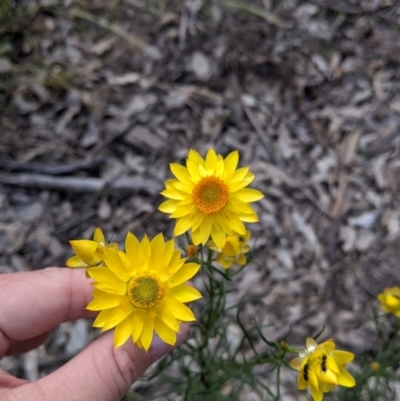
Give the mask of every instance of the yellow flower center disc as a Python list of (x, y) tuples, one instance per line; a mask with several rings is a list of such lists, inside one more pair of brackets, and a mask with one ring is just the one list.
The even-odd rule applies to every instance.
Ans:
[(161, 283), (158, 278), (151, 274), (140, 274), (130, 280), (128, 287), (128, 296), (131, 303), (138, 308), (142, 308), (146, 309), (151, 307), (155, 305), (161, 301), (166, 294), (167, 290), (167, 286), (165, 283)]
[(208, 215), (219, 212), (227, 203), (229, 198), (229, 189), (225, 182), (220, 179), (216, 177), (204, 177), (194, 187), (192, 195), (194, 204), (198, 209), (201, 212), (206, 215)]

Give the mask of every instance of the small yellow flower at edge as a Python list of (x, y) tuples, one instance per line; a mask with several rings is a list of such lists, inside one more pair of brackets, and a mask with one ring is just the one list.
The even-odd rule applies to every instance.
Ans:
[(166, 189), (160, 193), (168, 199), (159, 206), (159, 210), (170, 215), (170, 217), (176, 219), (174, 231), (174, 236), (179, 236), (190, 230), (193, 245), (206, 244), (210, 237), (218, 248), (223, 248), (227, 235), (237, 234), (245, 236), (246, 230), (244, 223), (258, 222), (258, 216), (249, 203), (260, 200), (264, 196), (259, 190), (246, 188), (254, 179), (254, 175), (249, 171), (249, 167), (244, 167), (237, 169), (239, 155), (237, 151), (232, 152), (225, 158), (215, 153), (214, 149), (209, 149), (204, 160), (198, 152), (190, 149), (186, 163), (186, 167), (175, 163), (170, 164), (171, 171), (176, 178), (165, 181)]
[(114, 328), (114, 347), (122, 346), (131, 336), (133, 343), (147, 351), (151, 345), (154, 330), (166, 344), (174, 345), (177, 339), (176, 334), (180, 332), (180, 322), (196, 321), (195, 316), (189, 307), (184, 305), (202, 297), (199, 291), (185, 283), (199, 271), (200, 265), (195, 263), (185, 263), (186, 259), (180, 259), (180, 250), (175, 250), (175, 245), (173, 240), (165, 242), (162, 233), (150, 241), (146, 235), (140, 242), (132, 233), (128, 232), (125, 242), (126, 252), (108, 248), (104, 249), (104, 259), (105, 267), (100, 269), (95, 267), (86, 269), (89, 275), (94, 281), (92, 285), (96, 288), (93, 292), (94, 298), (86, 308), (90, 311), (101, 311), (92, 325), (105, 331)]
[(191, 258), (195, 258), (197, 256), (198, 252), (198, 248), (194, 245), (188, 245), (185, 250), (188, 257)]
[(378, 295), (377, 298), (380, 303), (381, 309), (388, 313), (394, 314), (396, 317), (400, 318), (400, 288), (396, 286), (389, 288), (385, 288), (383, 292)]
[(217, 252), (218, 252), (216, 260), (224, 269), (228, 269), (231, 265), (235, 263), (241, 266), (245, 265), (247, 261), (245, 254), (249, 252), (250, 248), (248, 241), (250, 237), (250, 232), (246, 230), (246, 236), (241, 236), (236, 234), (227, 236), (225, 244), (221, 250), (215, 245), (213, 241), (209, 241), (209, 248)]
[(303, 390), (309, 387), (314, 401), (321, 401), (323, 398), (323, 394), (332, 391), (335, 385), (347, 387), (355, 387), (355, 380), (345, 369), (347, 363), (351, 362), (354, 358), (354, 354), (346, 351), (336, 350), (334, 341), (330, 339), (318, 345), (312, 338), (307, 338), (306, 343), (306, 348), (299, 355), (299, 357), (295, 358), (290, 362), (290, 366), (294, 369), (299, 371), (298, 382), (298, 386), (299, 390)]
[(114, 242), (106, 243), (105, 238), (101, 229), (98, 227), (94, 230), (93, 240), (73, 240), (69, 241), (71, 246), (76, 254), (70, 258), (66, 261), (66, 266), (73, 268), (81, 268), (89, 266), (98, 266), (102, 264), (103, 256), (103, 251), (105, 248), (118, 249), (118, 244)]

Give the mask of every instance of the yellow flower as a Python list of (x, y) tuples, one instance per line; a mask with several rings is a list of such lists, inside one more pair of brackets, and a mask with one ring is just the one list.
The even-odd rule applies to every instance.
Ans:
[(395, 316), (400, 318), (400, 288), (396, 286), (389, 288), (385, 288), (383, 292), (378, 295), (377, 298), (380, 303), (381, 309), (388, 313), (394, 314)]
[(185, 250), (188, 257), (191, 258), (195, 258), (197, 256), (198, 252), (198, 250), (196, 246), (194, 245), (188, 245)]
[(71, 246), (76, 253), (77, 254), (70, 258), (66, 262), (66, 266), (73, 268), (80, 268), (90, 266), (98, 266), (102, 264), (103, 256), (103, 252), (105, 248), (118, 249), (118, 244), (114, 242), (110, 243), (106, 243), (105, 238), (101, 229), (97, 227), (94, 232), (93, 240), (73, 240), (69, 241)]
[(247, 243), (250, 237), (250, 232), (246, 230), (246, 236), (241, 236), (236, 234), (227, 236), (225, 244), (222, 249), (218, 249), (212, 241), (209, 242), (209, 248), (217, 252), (218, 252), (216, 260), (224, 269), (228, 269), (233, 263), (235, 263), (241, 266), (245, 265), (247, 261), (246, 257), (244, 254), (249, 252), (250, 247)]
[(370, 367), (371, 371), (375, 372), (379, 370), (380, 366), (381, 365), (377, 362), (375, 361), (370, 363)]
[(88, 274), (94, 280), (93, 285), (95, 289), (93, 293), (94, 299), (88, 304), (87, 309), (100, 312), (92, 325), (105, 331), (115, 327), (114, 338), (114, 345), (117, 347), (123, 344), (131, 337), (133, 342), (147, 351), (152, 341), (154, 330), (164, 342), (172, 345), (176, 344), (176, 333), (180, 333), (180, 322), (196, 320), (192, 311), (184, 304), (201, 298), (201, 294), (194, 288), (184, 283), (196, 274), (201, 266), (195, 263), (185, 263), (186, 259), (180, 259), (180, 251), (174, 249), (174, 240), (165, 242), (162, 234), (157, 235), (151, 242), (146, 235), (140, 242), (133, 234), (127, 233), (125, 244), (126, 253), (120, 250), (105, 248), (103, 258), (106, 268), (88, 268)]
[(165, 182), (166, 189), (161, 194), (170, 199), (160, 205), (159, 210), (165, 213), (171, 214), (171, 218), (177, 219), (173, 235), (178, 236), (190, 230), (194, 245), (205, 244), (210, 236), (218, 248), (223, 248), (227, 235), (237, 234), (246, 236), (246, 229), (243, 222), (258, 222), (258, 216), (248, 204), (262, 199), (263, 195), (259, 190), (245, 188), (254, 180), (254, 175), (249, 172), (249, 167), (237, 168), (239, 157), (237, 151), (232, 152), (224, 159), (221, 155), (217, 155), (213, 149), (208, 150), (205, 160), (195, 150), (190, 150), (188, 156), (185, 167), (175, 163), (170, 164), (171, 171), (176, 178)]
[(312, 338), (307, 338), (306, 343), (306, 348), (299, 355), (299, 357), (295, 358), (290, 362), (290, 366), (294, 369), (299, 371), (298, 382), (298, 387), (301, 391), (310, 386), (311, 395), (314, 401), (321, 401), (323, 398), (323, 394), (332, 391), (335, 385), (347, 387), (351, 387), (355, 386), (355, 380), (345, 369), (346, 364), (350, 362), (354, 359), (354, 354), (346, 351), (336, 350), (334, 341), (330, 339), (318, 345)]

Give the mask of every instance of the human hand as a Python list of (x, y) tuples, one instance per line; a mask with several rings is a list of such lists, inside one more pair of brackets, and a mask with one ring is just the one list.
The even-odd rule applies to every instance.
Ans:
[[(101, 336), (63, 366), (51, 374), (32, 383), (15, 377), (0, 369), (0, 400), (5, 401), (27, 400), (34, 401), (79, 401), (116, 401), (121, 399), (132, 385), (152, 363), (174, 348), (155, 337), (148, 353), (129, 342), (118, 348), (113, 347), (113, 331)], [(63, 322), (84, 318), (94, 318), (96, 314), (85, 309), (91, 298), (92, 288), (83, 270), (49, 268), (40, 271), (6, 274), (0, 275), (0, 356), (24, 353), (42, 344), (51, 330)], [(182, 324), (176, 346), (180, 345), (188, 336), (189, 325)]]

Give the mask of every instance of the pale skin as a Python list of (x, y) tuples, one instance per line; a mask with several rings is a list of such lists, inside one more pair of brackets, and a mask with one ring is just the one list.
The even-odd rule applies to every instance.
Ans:
[[(148, 352), (138, 348), (129, 341), (119, 348), (113, 347), (113, 330), (102, 335), (71, 360), (53, 373), (35, 382), (30, 382), (15, 377), (0, 368), (0, 400), (5, 401), (76, 401), (116, 401), (121, 399), (133, 384), (145, 371), (153, 363), (174, 348), (155, 337)], [(91, 299), (92, 287), (83, 270), (58, 268), (49, 268), (43, 270), (28, 272), (5, 274), (0, 275), (0, 356), (21, 354), (37, 347), (45, 341), (50, 331), (61, 323), (83, 318), (93, 319), (97, 314), (84, 309)], [(189, 325), (182, 325), (176, 346), (180, 344), (188, 337)]]

